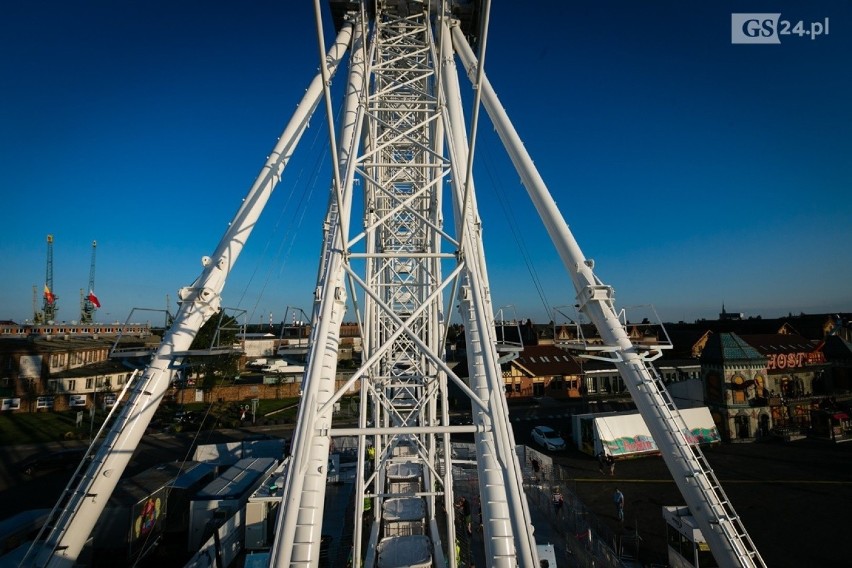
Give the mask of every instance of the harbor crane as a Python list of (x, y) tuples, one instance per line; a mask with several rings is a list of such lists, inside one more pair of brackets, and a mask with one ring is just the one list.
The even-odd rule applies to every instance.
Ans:
[(53, 243), (54, 239), (52, 234), (48, 234), (46, 239), (47, 245), (46, 270), (45, 279), (42, 295), (42, 309), (34, 311), (34, 323), (39, 324), (53, 322), (59, 309), (57, 302), (58, 298), (55, 294), (54, 290), (53, 275)]
[[(180, 307), (151, 363), (129, 387), (115, 421), (89, 463), (66, 490), (26, 560), (37, 566), (72, 567), (199, 328), (220, 309), (224, 284), (316, 108), (322, 103), (328, 117), (332, 173), (311, 322), (311, 333), (301, 401), (270, 553), (270, 567), (318, 567), (330, 447), (334, 436), (356, 436), (358, 445), (353, 518), (352, 567), (380, 566), (456, 567), (452, 433), (473, 434), (486, 557), (491, 567), (538, 567), (538, 555), (507, 407), (473, 169), (480, 108), (484, 108), (509, 155), (575, 289), (577, 307), (596, 326), (605, 346), (600, 355), (616, 365), (720, 567), (765, 566), (761, 557), (697, 445), (688, 440), (683, 419), (651, 364), (648, 352), (630, 340), (615, 311), (613, 289), (595, 276), (593, 260), (585, 258), (484, 72), (490, 2), (467, 0), (329, 0), (337, 36), (327, 49), (319, 0), (314, 1), (321, 66), (213, 254), (203, 258), (200, 277), (179, 291)], [(347, 307), (352, 306), (362, 332), (363, 356), (360, 366), (343, 382), (335, 380), (340, 328)], [(456, 309), (464, 330), (467, 364), (465, 378), (443, 358), (451, 309)], [(355, 387), (360, 392), (358, 425), (343, 427), (333, 423), (334, 404)], [(452, 383), (471, 400), (472, 425), (450, 424), (448, 386)], [(342, 111), (334, 120), (330, 83), (339, 67), (347, 70)], [(466, 117), (459, 78), (467, 76), (473, 86), (471, 115)], [(366, 501), (375, 515), (363, 522)]]
[(95, 278), (96, 254), (97, 242), (92, 240), (92, 248), (88, 288), (88, 293), (81, 289), (81, 306), (80, 319), (81, 323), (88, 324), (92, 323), (95, 311), (100, 307), (100, 303), (95, 293)]

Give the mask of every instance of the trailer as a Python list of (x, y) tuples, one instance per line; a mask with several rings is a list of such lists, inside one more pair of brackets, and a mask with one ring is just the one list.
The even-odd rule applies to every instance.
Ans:
[(274, 534), (273, 530), (278, 509), (281, 502), (281, 490), (284, 484), (289, 458), (282, 463), (269, 473), (249, 498), (245, 508), (245, 537), (244, 548), (248, 551), (265, 551), (271, 547)]
[(187, 533), (189, 526), (189, 515), (190, 503), (197, 493), (215, 479), (218, 471), (218, 464), (203, 462), (191, 462), (184, 468), (182, 473), (169, 484), (169, 490), (167, 502), (168, 515), (166, 519), (164, 530), (167, 534), (180, 533)]
[(189, 527), (187, 544), (189, 552), (195, 552), (226, 521), (236, 513), (242, 511), (250, 496), (278, 463), (274, 458), (262, 457), (260, 458), (245, 458), (240, 460), (198, 492), (191, 502), (189, 514)]
[(717, 566), (707, 542), (698, 526), (697, 521), (686, 506), (663, 506), (662, 511), (666, 525), (667, 539), (668, 565), (673, 568), (697, 568)]
[[(572, 433), (573, 441), (578, 449), (591, 455), (598, 455), (601, 451), (616, 458), (625, 458), (659, 454), (659, 449), (641, 415), (634, 411), (573, 415)], [(683, 434), (689, 442), (703, 445), (721, 443), (721, 437), (707, 406), (679, 410), (687, 428)]]
[(132, 565), (155, 549), (161, 541), (168, 514), (169, 488), (188, 468), (194, 468), (196, 464), (183, 464), (176, 462), (158, 465), (130, 478), (121, 480), (109, 500), (93, 531), (91, 545), (94, 566)]

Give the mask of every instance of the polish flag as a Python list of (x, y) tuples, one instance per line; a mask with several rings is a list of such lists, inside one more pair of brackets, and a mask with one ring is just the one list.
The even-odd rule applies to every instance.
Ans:
[(92, 290), (91, 289), (87, 298), (96, 308), (100, 308), (102, 306)]
[(54, 294), (50, 291), (49, 287), (45, 283), (44, 290), (44, 297), (48, 304), (52, 304), (54, 303), (56, 298)]

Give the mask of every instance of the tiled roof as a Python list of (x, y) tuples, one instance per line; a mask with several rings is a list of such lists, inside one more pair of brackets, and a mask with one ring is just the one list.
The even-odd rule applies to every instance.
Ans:
[(550, 345), (527, 345), (514, 362), (529, 371), (535, 376), (579, 374), (581, 369), (575, 359), (566, 351), (558, 347)]
[(765, 357), (758, 350), (751, 346), (742, 338), (734, 333), (720, 333), (711, 335), (702, 353), (701, 361), (725, 362), (759, 360), (765, 360)]
[(670, 334), (680, 330), (709, 330), (715, 333), (731, 332), (743, 335), (750, 334), (774, 334), (782, 332), (797, 334), (810, 339), (823, 339), (825, 335), (824, 326), (833, 321), (839, 326), (848, 326), (852, 318), (852, 313), (843, 312), (839, 313), (801, 314), (778, 318), (758, 318), (719, 320), (701, 320), (691, 323), (679, 322), (665, 324)]
[(818, 342), (811, 341), (800, 335), (788, 334), (762, 334), (758, 335), (744, 335), (740, 338), (763, 354), (803, 352), (809, 352), (815, 350), (818, 345)]

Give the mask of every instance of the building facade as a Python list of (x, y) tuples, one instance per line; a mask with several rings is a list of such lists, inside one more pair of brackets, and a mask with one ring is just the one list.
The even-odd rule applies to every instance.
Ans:
[(733, 332), (712, 335), (707, 342), (701, 356), (701, 366), (705, 391), (705, 401), (723, 438), (728, 441), (750, 441), (756, 438), (769, 435), (772, 426), (771, 413), (765, 395), (767, 380), (767, 359)]

